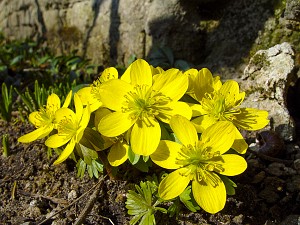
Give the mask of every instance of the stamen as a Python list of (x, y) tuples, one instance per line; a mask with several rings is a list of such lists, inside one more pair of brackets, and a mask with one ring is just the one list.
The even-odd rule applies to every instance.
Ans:
[(131, 118), (134, 120), (140, 119), (148, 125), (146, 126), (153, 126), (150, 118), (153, 118), (163, 111), (169, 111), (172, 109), (167, 106), (171, 101), (172, 99), (159, 92), (150, 88), (146, 85), (135, 85), (134, 90), (129, 92), (124, 96), (125, 100), (121, 109), (123, 113), (129, 113)]
[(69, 117), (69, 119), (66, 115), (58, 124), (57, 128), (58, 132), (59, 135), (68, 136), (72, 136), (76, 134), (76, 132), (78, 129), (79, 128), (77, 123), (76, 123), (72, 117)]

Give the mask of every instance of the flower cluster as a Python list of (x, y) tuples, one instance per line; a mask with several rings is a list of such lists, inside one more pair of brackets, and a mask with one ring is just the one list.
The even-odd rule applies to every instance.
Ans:
[(245, 153), (248, 147), (239, 130), (259, 130), (268, 124), (268, 113), (262, 110), (240, 107), (245, 96), (245, 92), (240, 92), (238, 83), (232, 79), (222, 83), (219, 77), (213, 77), (210, 71), (205, 68), (199, 70), (193, 69), (183, 72), (174, 68), (165, 71), (160, 68), (154, 68), (142, 59), (138, 59), (130, 65), (120, 78), (116, 68), (107, 68), (95, 82), (89, 86), (81, 89), (74, 95), (75, 112), (68, 107), (71, 99), (71, 92), (62, 108), (58, 97), (54, 94), (49, 96), (46, 107), (30, 114), (29, 120), (36, 126), (36, 130), (19, 138), (19, 141), (27, 143), (50, 135), (45, 143), (48, 147), (53, 148), (65, 147), (54, 164), (59, 164), (65, 160), (78, 148), (79, 156), (85, 158), (84, 153), (79, 149), (88, 149), (99, 152), (107, 149), (107, 160), (111, 166), (118, 166), (122, 164), (134, 155), (138, 160), (141, 155), (144, 161), (150, 160), (159, 166), (172, 171), (159, 183), (158, 192), (161, 199), (170, 200), (180, 195), (188, 186), (191, 181), (193, 197), (201, 208), (210, 213), (215, 213), (223, 209), (226, 201), (226, 176), (234, 176), (242, 173), (247, 168), (247, 163), (241, 154)]

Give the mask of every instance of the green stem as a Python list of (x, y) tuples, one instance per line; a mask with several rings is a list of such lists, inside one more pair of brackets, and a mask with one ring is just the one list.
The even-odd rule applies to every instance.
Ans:
[(4, 157), (8, 157), (9, 153), (8, 140), (8, 136), (7, 134), (3, 134), (2, 137), (3, 154)]
[(113, 168), (110, 164), (107, 159), (107, 156), (104, 151), (97, 151), (99, 159), (102, 161), (103, 165), (107, 172), (107, 173), (111, 180), (116, 180), (116, 178), (113, 173)]

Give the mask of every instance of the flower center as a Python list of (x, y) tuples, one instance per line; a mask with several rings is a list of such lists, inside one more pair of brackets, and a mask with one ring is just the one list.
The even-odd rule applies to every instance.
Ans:
[(136, 85), (133, 91), (128, 92), (124, 97), (126, 99), (123, 104), (122, 112), (130, 112), (131, 119), (135, 120), (139, 119), (148, 122), (150, 117), (154, 118), (156, 116), (165, 111), (169, 111), (172, 109), (167, 106), (171, 101), (171, 98), (167, 97), (162, 93), (157, 91), (150, 88), (146, 85)]
[(226, 99), (224, 95), (223, 95), (219, 93), (216, 92), (212, 93), (206, 93), (204, 97), (202, 99), (200, 103), (202, 107), (208, 114), (212, 116), (217, 120), (227, 120), (231, 121), (234, 119), (234, 115), (240, 113), (240, 109), (236, 108)]
[(176, 164), (178, 164), (182, 167), (184, 167), (187, 169), (183, 176), (189, 176), (191, 180), (196, 179), (199, 181), (203, 180), (207, 182), (208, 180), (211, 182), (213, 177), (212, 172), (223, 172), (224, 170), (221, 163), (219, 163), (220, 152), (212, 152), (210, 147), (205, 147), (204, 143), (199, 142), (196, 146), (189, 145), (185, 146), (182, 146), (179, 157), (176, 160)]
[(99, 77), (97, 80), (95, 80), (91, 86), (91, 93), (95, 99), (96, 99), (101, 102), (100, 91), (101, 93), (100, 88), (101, 90), (101, 84), (103, 83)]
[(58, 133), (60, 135), (68, 137), (71, 137), (75, 135), (79, 127), (77, 122), (71, 117), (69, 117), (65, 116), (62, 120), (60, 120), (57, 127)]
[(48, 125), (52, 123), (53, 123), (54, 117), (54, 112), (51, 110), (43, 108), (40, 108), (38, 113), (36, 113), (35, 118), (34, 124), (37, 128)]

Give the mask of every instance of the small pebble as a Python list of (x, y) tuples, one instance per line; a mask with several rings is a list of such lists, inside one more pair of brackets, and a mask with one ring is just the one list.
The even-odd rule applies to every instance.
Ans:
[(29, 205), (32, 207), (37, 205), (37, 200), (32, 200)]
[(68, 194), (68, 200), (71, 201), (72, 201), (77, 198), (77, 194), (75, 190), (71, 190)]
[(294, 162), (294, 167), (299, 175), (300, 173), (300, 159), (296, 159)]

